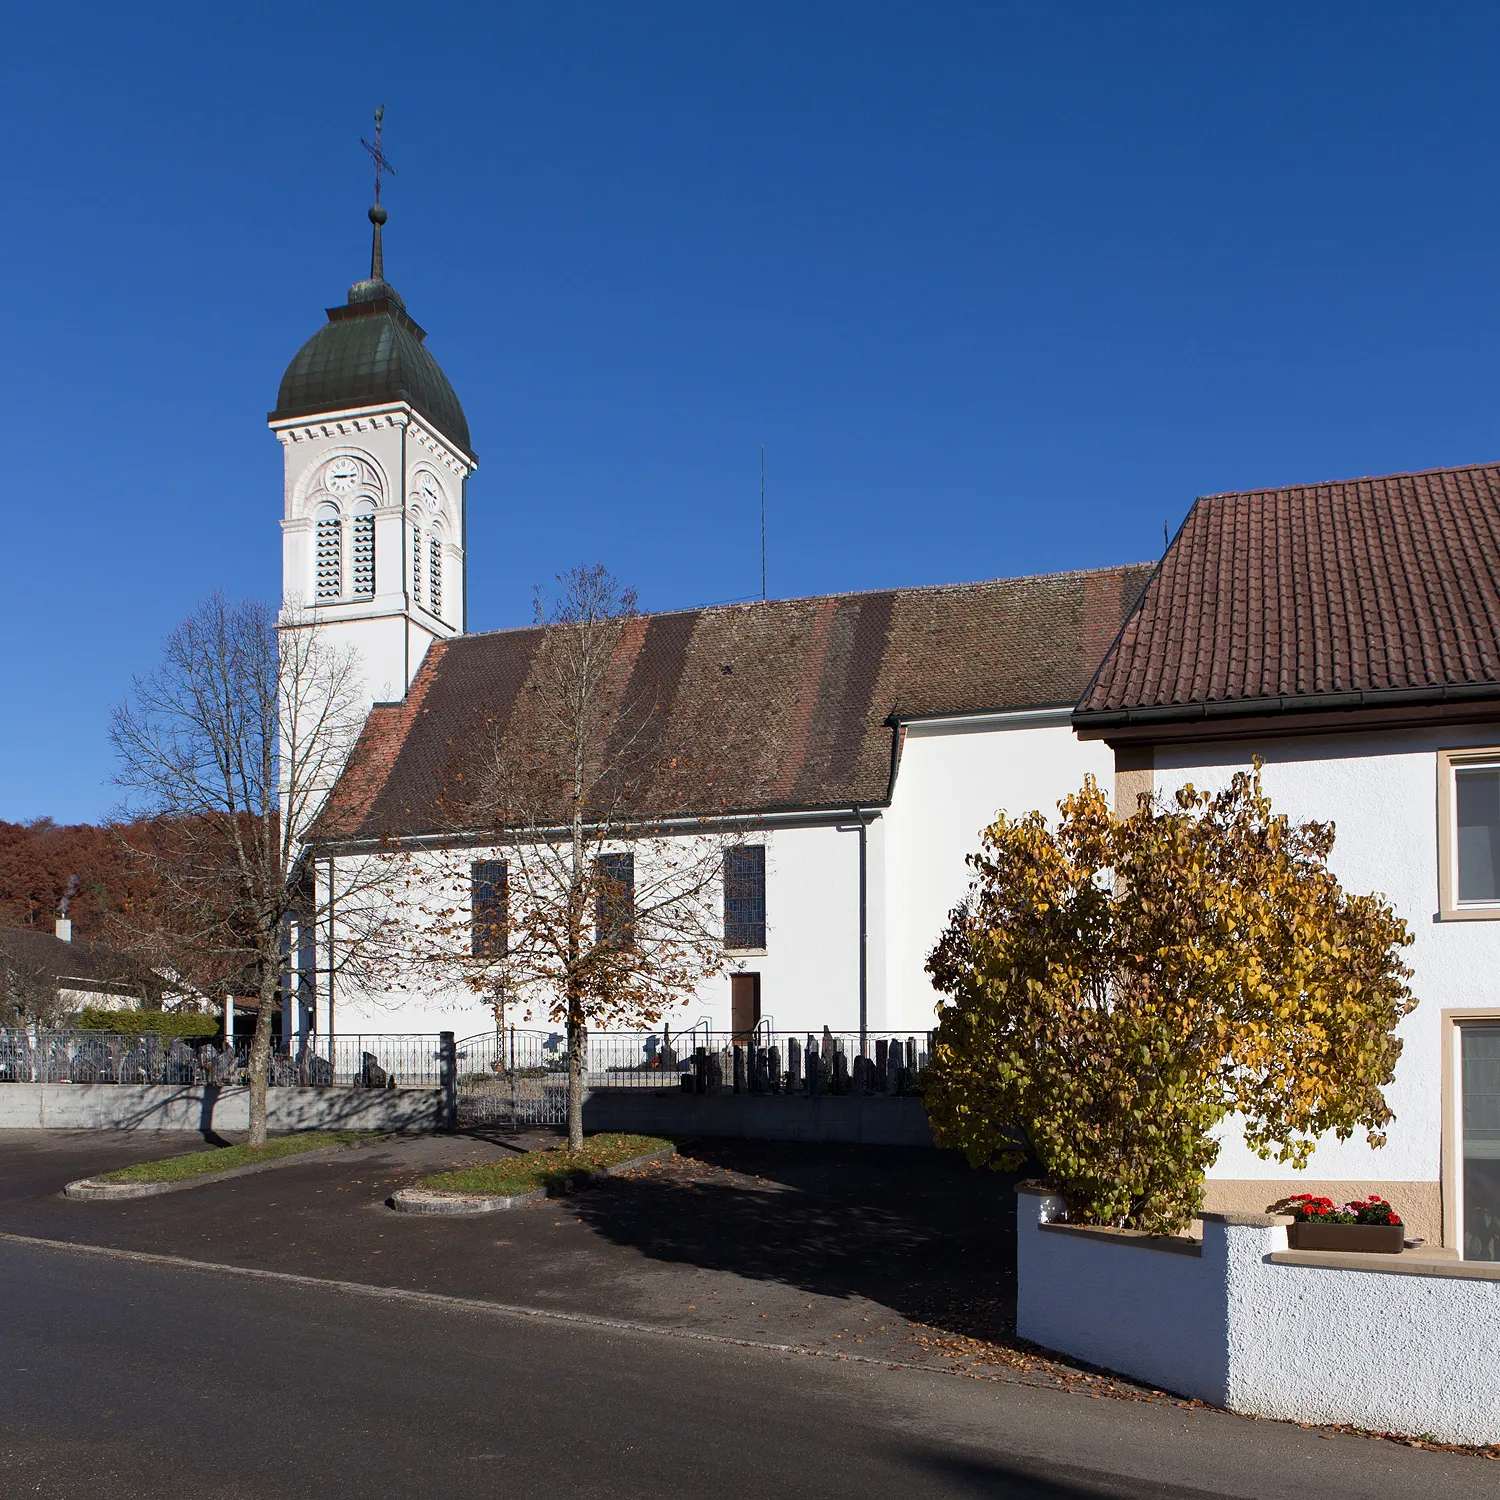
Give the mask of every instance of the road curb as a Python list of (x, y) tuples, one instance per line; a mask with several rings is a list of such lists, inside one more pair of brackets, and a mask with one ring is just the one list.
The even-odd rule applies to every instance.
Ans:
[(142, 1198), (180, 1191), (323, 1158), (376, 1142), (370, 1141), (354, 1141), (215, 1172), (203, 1173), (187, 1179), (158, 1182), (128, 1181), (110, 1181), (100, 1178), (79, 1179), (65, 1185), (62, 1196), (75, 1201), (117, 1201)]
[(423, 1187), (402, 1188), (386, 1201), (394, 1211), (401, 1214), (436, 1216), (468, 1216), (507, 1210), (552, 1197), (564, 1195), (575, 1187), (669, 1158), (677, 1153), (674, 1145), (608, 1166), (579, 1174), (551, 1186), (509, 1196), (463, 1193)]

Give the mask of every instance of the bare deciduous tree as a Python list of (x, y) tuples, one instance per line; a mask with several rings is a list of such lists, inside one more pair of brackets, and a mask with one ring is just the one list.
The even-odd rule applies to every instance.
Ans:
[[(264, 1144), (273, 1011), (293, 962), (289, 923), (316, 924), (320, 919), (316, 887), (304, 862), (301, 841), (348, 754), (367, 707), (353, 656), (331, 648), (319, 630), (290, 612), (279, 628), (274, 610), (255, 600), (234, 604), (216, 593), (168, 637), (160, 666), (134, 681), (131, 699), (115, 710), (111, 734), (132, 815), (152, 818), (156, 836), (133, 845), (155, 879), (157, 896), (139, 916), (136, 936), (180, 973), (242, 976), (253, 986), (259, 1005), (249, 1061), (251, 1144)], [(337, 964), (358, 974), (380, 965), (393, 888), (392, 861), (375, 853), (345, 868), (338, 893), (341, 940)]]
[[(723, 965), (723, 936), (718, 898), (725, 847), (744, 832), (698, 807), (678, 811), (648, 804), (650, 726), (663, 707), (648, 695), (629, 699), (616, 666), (624, 629), (636, 613), (635, 596), (601, 566), (576, 568), (559, 578), (560, 592), (550, 609), (538, 593), (536, 622), (547, 627), (531, 676), (508, 724), (488, 737), (453, 801), (452, 821), (463, 843), (429, 859), (414, 877), (415, 946), (429, 967), (450, 969), (475, 993), (505, 997), (526, 1014), (543, 1013), (567, 1032), (569, 1143), (582, 1147), (582, 1101), (589, 1028), (650, 1028)], [(496, 849), (504, 862), (503, 888), (471, 929), (468, 859), (476, 842)]]

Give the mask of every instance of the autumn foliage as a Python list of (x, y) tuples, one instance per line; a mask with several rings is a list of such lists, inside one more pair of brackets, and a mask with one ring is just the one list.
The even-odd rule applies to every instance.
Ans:
[(971, 891), (928, 961), (935, 985), (945, 994), (925, 1099), (937, 1143), (963, 1149), (972, 1163), (1010, 1169), (1034, 1162), (1079, 1221), (1179, 1233), (1202, 1204), (1204, 1175), (1219, 1153), (1214, 1127), (1238, 1113), (1248, 1144), (1263, 1156), (1300, 1167), (1323, 1132), (1345, 1139), (1361, 1127), (1376, 1147), (1392, 1114), (1383, 1097), (1401, 1051), (1396, 1026), (1414, 1005), (1400, 951), (1412, 938), (1384, 897), (1346, 893), (1327, 865), (1335, 834), (1331, 824), (1292, 824), (1272, 811), (1257, 765), (1214, 796), (1185, 786), (1169, 802), (1145, 800), (1131, 817), (1117, 819), (1093, 779), (1062, 803), (1056, 829), (1038, 812), (1014, 821), (1002, 815), (984, 834)]

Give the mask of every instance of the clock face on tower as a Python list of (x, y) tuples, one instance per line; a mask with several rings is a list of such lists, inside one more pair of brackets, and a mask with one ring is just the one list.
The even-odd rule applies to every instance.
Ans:
[(328, 467), (326, 476), (328, 487), (337, 493), (346, 493), (353, 489), (359, 481), (361, 473), (358, 463), (350, 458), (340, 458), (334, 460)]
[(419, 475), (417, 486), (419, 494), (430, 510), (437, 510), (441, 502), (441, 492), (436, 480), (431, 474), (425, 472)]

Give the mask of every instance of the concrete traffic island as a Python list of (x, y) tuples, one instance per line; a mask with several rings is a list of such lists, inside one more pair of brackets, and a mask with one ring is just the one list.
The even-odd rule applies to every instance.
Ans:
[(536, 1188), (512, 1194), (458, 1191), (421, 1185), (398, 1190), (387, 1202), (394, 1211), (402, 1214), (440, 1216), (467, 1216), (507, 1210), (553, 1197), (565, 1195), (578, 1187), (670, 1158), (676, 1153), (675, 1145), (667, 1145), (605, 1166), (574, 1172)]
[[(333, 1156), (369, 1144), (366, 1138), (340, 1141), (302, 1151), (290, 1151), (267, 1160), (251, 1162), (218, 1170), (209, 1169), (183, 1177), (154, 1180), (146, 1179), (119, 1179), (108, 1176), (84, 1178), (70, 1182), (63, 1188), (63, 1196), (74, 1201), (118, 1201), (156, 1196), (269, 1171), (276, 1168)], [(202, 1155), (211, 1160), (218, 1152), (187, 1154)], [(161, 1159), (164, 1163), (179, 1159), (169, 1157)], [(233, 1147), (219, 1149), (233, 1151)]]

